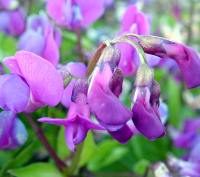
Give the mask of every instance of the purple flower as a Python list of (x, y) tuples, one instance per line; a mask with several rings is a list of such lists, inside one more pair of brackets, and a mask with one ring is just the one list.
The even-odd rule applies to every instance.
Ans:
[(5, 110), (10, 110), (16, 113), (21, 112), (25, 109), (29, 101), (30, 95), (30, 91), (29, 87), (25, 81), (19, 76), (15, 74), (6, 74), (0, 76), (0, 107)]
[(153, 140), (162, 136), (166, 133), (165, 132), (163, 124), (162, 124), (159, 112), (159, 104), (160, 88), (158, 83), (154, 81), (153, 82), (153, 83), (148, 86), (137, 86), (135, 91), (134, 98), (133, 103), (134, 101), (133, 110), (132, 108), (133, 115), (132, 119), (137, 129), (146, 137), (151, 140)]
[[(41, 13), (38, 15), (33, 15), (29, 17), (26, 31), (25, 32), (20, 38), (19, 40), (18, 47), (20, 50), (24, 50), (32, 52), (46, 59), (52, 63), (52, 64), (57, 65), (59, 60), (59, 50), (61, 39), (61, 35), (58, 29), (54, 28), (50, 23), (45, 13)], [(27, 42), (27, 41), (31, 41), (32, 42)]]
[(174, 129), (170, 129), (171, 131), (171, 136), (173, 140), (176, 147), (188, 149), (188, 148), (192, 148), (200, 139), (199, 131), (200, 129), (200, 119), (198, 118), (196, 119), (186, 119), (184, 123), (183, 129), (180, 133), (179, 131)]
[(200, 85), (200, 76), (199, 78), (200, 72), (200, 59), (198, 55), (193, 49), (186, 46), (182, 44), (169, 41), (165, 39), (152, 36), (139, 36), (138, 40), (140, 45), (141, 45), (146, 53), (152, 54), (158, 56), (162, 58), (170, 58), (175, 60), (179, 67), (185, 83), (188, 88), (192, 88), (196, 87)]
[(26, 109), (27, 112), (31, 112), (35, 110), (36, 108), (41, 107), (45, 105), (53, 106), (57, 105), (60, 101), (62, 97), (64, 85), (63, 84), (62, 76), (61, 75), (51, 63), (44, 59), (30, 52), (24, 51), (19, 51), (14, 56), (7, 58), (4, 60), (4, 64), (10, 69), (11, 73), (17, 74), (18, 75), (22, 77), (28, 85), (30, 89), (31, 94), (30, 99), (28, 105)]
[(72, 97), (72, 101), (69, 108), (68, 114), (66, 119), (53, 118), (49, 118), (45, 117), (38, 120), (41, 122), (46, 122), (51, 124), (62, 125), (65, 127), (65, 131), (66, 143), (71, 151), (75, 151), (75, 145), (79, 144), (84, 140), (86, 136), (88, 131), (91, 129), (100, 130), (104, 130), (102, 129), (104, 128), (97, 124), (93, 123), (90, 119), (90, 113), (89, 106), (87, 102), (87, 95), (86, 97), (88, 87), (86, 81), (84, 80), (78, 80), (75, 85), (73, 91)]
[(12, 10), (18, 7), (19, 3), (17, 0), (0, 0), (0, 9), (11, 10)]
[(55, 20), (58, 25), (64, 26), (70, 29), (74, 29), (82, 27), (84, 28), (90, 25), (96, 21), (103, 14), (104, 10), (104, 6), (105, 0), (97, 0), (99, 1), (93, 0), (88, 0), (87, 2), (83, 0), (48, 0), (47, 3), (47, 10), (49, 15)]
[(168, 165), (181, 176), (182, 176), (199, 177), (200, 175), (200, 167), (199, 163), (197, 163), (190, 161), (186, 161), (181, 159), (177, 159), (177, 158), (173, 156), (169, 156), (168, 161)]
[[(149, 34), (149, 29), (150, 29), (148, 20), (147, 18), (142, 12), (138, 11), (137, 7), (135, 5), (131, 5), (126, 11), (122, 19), (120, 33), (126, 33), (131, 32), (137, 34)], [(139, 59), (136, 50), (129, 44), (118, 44), (118, 48), (120, 49), (121, 53), (121, 59), (119, 65), (119, 66), (122, 70), (124, 75), (129, 76), (133, 74), (134, 74), (137, 69), (139, 63)]]
[(4, 11), (0, 12), (0, 31), (4, 32), (6, 34), (10, 35), (17, 36), (23, 33), (25, 28), (25, 15), (23, 10), (18, 8), (19, 9), (17, 9), (10, 11)]
[(83, 63), (79, 62), (69, 62), (68, 64), (60, 67), (60, 71), (62, 74), (65, 82), (66, 78), (67, 79), (67, 83), (69, 78), (70, 80), (65, 89), (63, 95), (61, 102), (64, 106), (68, 108), (71, 102), (71, 97), (74, 85), (75, 85), (77, 77), (78, 78), (84, 78), (86, 71), (87, 68), (86, 67)]
[(25, 127), (23, 123), (16, 117), (15, 113), (14, 113), (10, 111), (4, 111), (0, 113), (0, 149), (13, 149), (18, 147), (24, 144), (27, 138), (27, 132)]
[[(118, 98), (121, 92), (122, 88), (122, 84), (123, 78), (121, 70), (118, 68), (116, 68), (119, 59), (120, 58), (116, 57), (115, 48), (110, 51), (109, 47), (105, 49), (105, 54), (105, 60), (100, 61), (97, 65), (92, 75), (90, 84), (88, 92), (88, 102), (91, 110), (94, 114), (101, 125), (107, 129), (110, 134), (120, 142), (123, 143), (127, 141), (131, 137), (133, 133), (130, 128), (126, 124), (130, 119), (132, 115), (130, 111), (122, 104)], [(114, 50), (113, 55), (110, 59), (107, 57), (111, 55), (106, 55), (106, 51), (110, 52)]]

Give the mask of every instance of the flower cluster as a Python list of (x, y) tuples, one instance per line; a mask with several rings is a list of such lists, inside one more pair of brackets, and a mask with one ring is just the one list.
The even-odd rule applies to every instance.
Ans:
[[(200, 85), (200, 60), (198, 54), (192, 49), (184, 45), (154, 36), (149, 35), (149, 25), (148, 20), (145, 15), (138, 10), (135, 6), (131, 6), (126, 12), (122, 21), (121, 29), (118, 36), (112, 40), (106, 41), (101, 45), (88, 65), (78, 62), (71, 62), (64, 65), (59, 64), (59, 49), (61, 41), (61, 36), (57, 28), (51, 24), (47, 16), (43, 13), (32, 16), (28, 19), (26, 30), (19, 39), (18, 46), (20, 50), (13, 56), (4, 59), (3, 63), (10, 70), (10, 74), (4, 74), (0, 76), (0, 106), (3, 110), (0, 114), (1, 129), (0, 134), (0, 149), (7, 149), (14, 148), (21, 145), (25, 142), (27, 135), (26, 130), (21, 121), (17, 118), (17, 114), (22, 112), (29, 113), (33, 112), (40, 108), (47, 106), (53, 107), (60, 103), (68, 109), (66, 118), (58, 118), (42, 117), (37, 121), (64, 126), (66, 143), (71, 151), (76, 151), (76, 145), (83, 142), (89, 130), (96, 130), (106, 132), (121, 143), (125, 143), (136, 134), (140, 134), (150, 140), (154, 140), (165, 135), (164, 120), (167, 115), (163, 115), (162, 102), (160, 105), (160, 88), (159, 83), (155, 80), (153, 71), (146, 59), (146, 54), (150, 54), (165, 59), (171, 58), (175, 61), (180, 69), (183, 78), (188, 88), (193, 88)], [(105, 4), (105, 0), (101, 0), (97, 1), (91, 0), (86, 3), (82, 0), (48, 0), (46, 5), (49, 16), (59, 25), (70, 30), (75, 30), (84, 28), (91, 24), (103, 14)], [(132, 95), (131, 99), (132, 105), (125, 106), (120, 97), (123, 91), (123, 82), (127, 76), (131, 76), (132, 81)], [(12, 29), (2, 28), (6, 33), (11, 33)], [(0, 4), (4, 8), (10, 6), (6, 4)], [(12, 25), (5, 25), (11, 27)]]

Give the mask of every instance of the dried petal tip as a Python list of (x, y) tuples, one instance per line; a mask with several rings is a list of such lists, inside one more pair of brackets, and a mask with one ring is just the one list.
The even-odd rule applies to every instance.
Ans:
[(112, 46), (107, 46), (103, 51), (100, 58), (99, 63), (109, 62), (107, 63), (109, 63), (111, 68), (114, 69), (118, 64), (120, 60), (120, 51), (116, 48)]

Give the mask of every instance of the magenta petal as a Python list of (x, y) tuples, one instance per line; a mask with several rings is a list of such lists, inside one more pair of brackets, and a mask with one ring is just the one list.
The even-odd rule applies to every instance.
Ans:
[[(150, 29), (148, 20), (147, 18), (142, 12), (138, 11), (135, 5), (131, 5), (126, 11), (123, 17), (121, 27), (121, 31), (128, 32), (133, 32), (139, 34), (149, 34)], [(135, 29), (132, 29), (134, 25), (135, 25)]]
[(43, 122), (51, 124), (60, 125), (65, 125), (66, 123), (66, 119), (55, 118), (43, 117), (37, 120), (40, 122)]
[(74, 135), (74, 134), (76, 130), (74, 125), (73, 124), (68, 126), (65, 128), (65, 137), (66, 143), (70, 150), (74, 152), (75, 150)]
[(118, 141), (123, 144), (125, 143), (132, 137), (133, 133), (131, 129), (128, 125), (124, 125), (123, 127), (116, 131), (109, 131), (109, 135), (110, 133), (112, 137)]
[(42, 56), (49, 61), (54, 65), (57, 65), (59, 60), (59, 50), (56, 42), (53, 35), (54, 35), (52, 30), (51, 29), (48, 33), (47, 31), (46, 42)]
[(76, 127), (77, 125), (76, 130), (77, 128), (76, 133), (74, 137), (74, 142), (75, 144), (79, 144), (82, 143), (85, 138), (86, 138), (88, 130), (85, 126), (81, 124), (77, 124)]
[(188, 47), (185, 47), (184, 50), (185, 54), (187, 58), (181, 58), (176, 60), (179, 66), (184, 80), (188, 88), (192, 88), (196, 87), (200, 85), (200, 58), (196, 52), (192, 49)]
[(125, 76), (129, 76), (133, 75), (136, 71), (139, 64), (139, 60), (137, 54), (137, 53), (133, 47), (128, 44), (127, 44), (121, 43), (123, 44), (118, 44), (118, 49), (120, 49), (121, 54), (121, 58), (119, 63), (119, 67), (122, 71)]
[(85, 65), (86, 64), (84, 64), (80, 62), (69, 62), (66, 66), (67, 71), (73, 76), (76, 77), (80, 78), (84, 77), (85, 74), (87, 69)]
[[(47, 3), (47, 11), (50, 17), (54, 19), (59, 25), (66, 26), (67, 20), (65, 16), (65, 10), (66, 0), (48, 0)], [(71, 14), (69, 11), (68, 13), (71, 15)], [(67, 0), (70, 1), (72, 0)]]
[(86, 0), (76, 0), (77, 5), (79, 6), (83, 17), (81, 24), (81, 26), (86, 27), (92, 24), (93, 23), (99, 18), (103, 15), (104, 9), (104, 0), (97, 0), (99, 1), (93, 0), (87, 0), (87, 4), (85, 1)]
[(63, 94), (63, 98), (62, 96), (61, 103), (67, 108), (68, 108), (71, 102), (72, 90), (73, 92), (74, 85), (76, 81), (74, 80), (72, 80), (67, 86), (64, 91)]
[(4, 61), (5, 65), (10, 69), (12, 73), (16, 73), (23, 77), (25, 79), (29, 86), (35, 101), (40, 102), (44, 104), (48, 104), (50, 106), (55, 106), (61, 99), (63, 92), (63, 82), (62, 78), (60, 74), (51, 63), (36, 55), (30, 52), (22, 51), (16, 53), (15, 57), (8, 58)]

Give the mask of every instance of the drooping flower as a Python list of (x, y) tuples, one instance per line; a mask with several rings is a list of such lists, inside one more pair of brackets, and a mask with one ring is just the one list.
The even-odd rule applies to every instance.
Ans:
[(57, 105), (60, 101), (62, 97), (64, 87), (63, 84), (62, 76), (61, 75), (51, 63), (37, 55), (33, 53), (25, 51), (19, 51), (14, 56), (7, 58), (4, 60), (4, 64), (10, 69), (11, 73), (17, 74), (18, 75), (23, 78), (28, 85), (30, 89), (30, 97), (28, 105), (25, 111), (30, 112), (34, 111), (36, 108), (41, 107), (45, 105), (53, 106)]
[[(132, 108), (133, 115), (132, 119), (137, 129), (146, 137), (151, 140), (153, 140), (160, 137), (164, 135), (165, 133), (164, 127), (161, 121), (159, 110), (159, 106), (160, 88), (159, 84), (155, 81), (153, 79), (151, 75), (151, 70), (147, 70), (148, 68), (144, 66), (141, 65), (138, 70), (137, 72), (135, 84), (136, 87), (133, 99), (133, 110)], [(144, 70), (147, 73), (143, 73)]]
[(105, 0), (97, 0), (99, 1), (93, 0), (89, 0), (86, 2), (83, 0), (48, 0), (47, 3), (47, 9), (49, 16), (53, 18), (56, 22), (58, 24), (62, 26), (64, 26), (70, 29), (84, 28), (87, 27), (96, 21), (103, 14), (104, 10), (104, 8)]
[[(18, 43), (18, 47), (20, 50), (24, 50), (32, 52), (46, 59), (52, 63), (52, 64), (57, 65), (59, 60), (59, 49), (61, 41), (61, 36), (60, 32), (57, 28), (53, 27), (49, 20), (44, 12), (40, 12), (40, 14), (38, 15), (33, 15), (29, 17), (27, 27), (25, 32), (20, 38)], [(27, 42), (27, 41), (31, 41), (32, 42)]]
[(10, 111), (4, 111), (0, 113), (0, 149), (13, 149), (18, 147), (24, 144), (27, 138), (27, 133), (26, 129), (24, 125), (19, 118), (16, 117), (15, 113), (14, 113)]
[(30, 97), (30, 91), (29, 87), (25, 81), (19, 76), (15, 74), (6, 74), (0, 76), (0, 106), (3, 110), (12, 111), (16, 113), (21, 112), (25, 109), (28, 104)]
[[(63, 76), (64, 81), (64, 83), (66, 79), (67, 80), (66, 87), (64, 91), (63, 96), (61, 102), (64, 106), (68, 108), (71, 102), (71, 99), (73, 88), (76, 82), (76, 79), (80, 78), (84, 78), (86, 71), (87, 68), (86, 67), (83, 63), (79, 62), (70, 62), (66, 64), (68, 65), (60, 66), (60, 71)], [(71, 81), (68, 81), (69, 80)]]
[[(120, 34), (125, 33), (133, 33), (143, 35), (149, 34), (150, 28), (149, 23), (147, 17), (143, 13), (139, 11), (135, 5), (131, 5), (126, 11), (122, 19), (121, 25)], [(120, 49), (121, 53), (121, 57), (120, 61), (119, 66), (122, 70), (124, 75), (129, 76), (135, 73), (137, 69), (139, 62), (139, 61), (138, 55), (135, 49), (129, 44), (121, 43), (123, 44), (118, 44), (118, 48)]]
[(5, 10), (1, 12), (0, 13), (0, 31), (4, 32), (5, 34), (10, 35), (17, 36), (23, 33), (25, 29), (25, 14), (23, 10), (24, 9), (18, 8), (14, 10)]
[[(91, 80), (88, 92), (88, 102), (91, 110), (96, 117), (100, 124), (107, 129), (110, 134), (115, 138), (122, 143), (126, 142), (132, 135), (134, 133), (130, 129), (126, 124), (130, 119), (132, 115), (130, 111), (122, 104), (118, 98), (121, 92), (122, 86), (123, 77), (120, 69), (116, 67), (119, 61), (119, 57), (118, 53), (116, 49), (112, 47), (108, 47), (104, 49), (106, 53), (103, 53), (104, 57), (100, 61), (95, 68), (91, 78)], [(121, 132), (121, 136), (119, 136), (120, 134)]]
[(59, 125), (63, 125), (65, 128), (65, 133), (66, 143), (71, 151), (75, 151), (75, 145), (80, 144), (85, 138), (87, 134), (87, 133), (90, 129), (99, 130), (103, 130), (103, 127), (95, 123), (90, 120), (90, 111), (89, 106), (87, 102), (87, 95), (86, 97), (88, 86), (87, 81), (83, 80), (85, 79), (81, 79), (77, 81), (76, 81), (75, 85), (74, 85), (72, 97), (72, 101), (69, 108), (68, 114), (66, 119), (52, 118), (44, 117), (39, 119), (40, 122), (46, 122), (52, 124)]
[(184, 81), (186, 85), (188, 88), (192, 88), (196, 87), (200, 85), (200, 79), (199, 74), (200, 76), (200, 69), (199, 71), (200, 65), (200, 59), (197, 53), (191, 48), (179, 43), (174, 42), (161, 38), (153, 36), (140, 36), (138, 39), (139, 44), (142, 46), (145, 52), (154, 55), (158, 56), (162, 58), (170, 58), (175, 60), (179, 67)]

